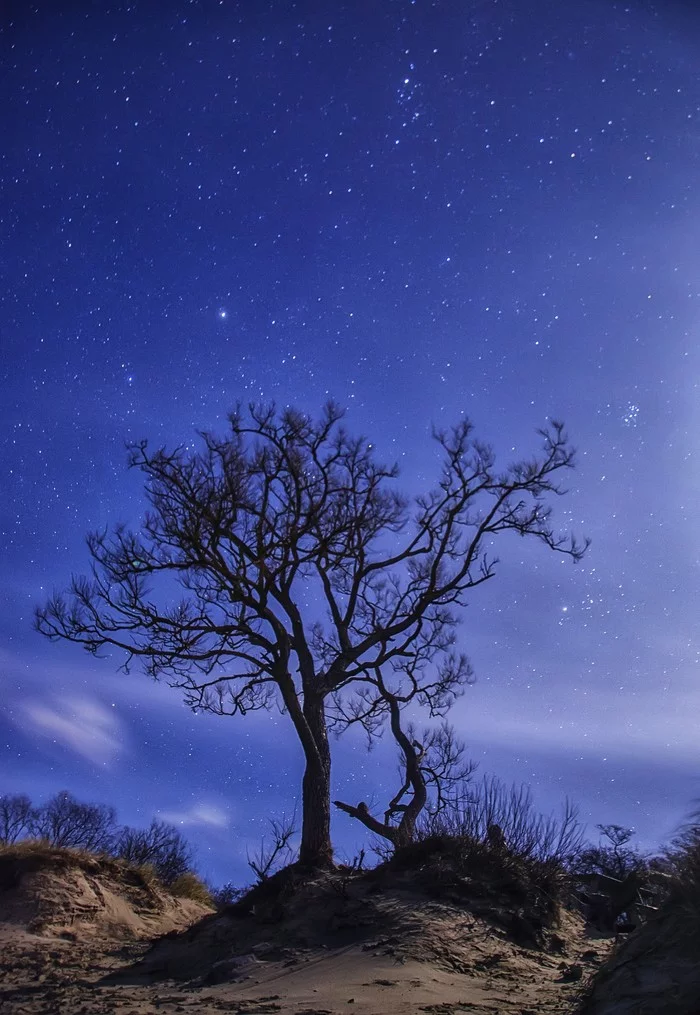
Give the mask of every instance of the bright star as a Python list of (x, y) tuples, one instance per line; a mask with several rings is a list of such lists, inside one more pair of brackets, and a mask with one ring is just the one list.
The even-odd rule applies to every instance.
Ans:
[(220, 319), (225, 319), (227, 316), (227, 311), (223, 309), (221, 310), (220, 310), (218, 315)]

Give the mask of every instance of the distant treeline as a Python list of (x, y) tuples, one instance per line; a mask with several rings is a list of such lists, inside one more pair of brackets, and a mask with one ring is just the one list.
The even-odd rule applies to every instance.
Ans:
[(123, 859), (137, 866), (150, 866), (158, 880), (168, 887), (185, 874), (193, 871), (194, 851), (180, 832), (172, 825), (154, 819), (148, 828), (142, 829), (118, 825), (114, 808), (106, 805), (80, 802), (67, 791), (60, 791), (42, 806), (34, 806), (28, 795), (0, 795), (0, 845), (11, 845), (27, 839), (41, 840), (54, 847), (73, 848)]
[[(661, 858), (646, 855), (630, 843), (635, 831), (616, 824), (596, 825), (600, 834), (598, 844), (587, 840), (576, 808), (567, 800), (560, 817), (541, 815), (535, 808), (530, 790), (525, 786), (509, 785), (490, 775), (466, 785), (464, 792), (436, 815), (425, 815), (417, 831), (419, 840), (434, 836), (486, 840), (495, 827), (510, 854), (559, 865), (572, 874), (599, 874), (619, 879), (658, 865)], [(121, 858), (137, 866), (150, 866), (161, 884), (170, 885), (187, 872), (195, 872), (195, 851), (179, 830), (170, 824), (154, 819), (146, 829), (118, 825), (116, 810), (109, 805), (81, 802), (64, 789), (41, 806), (35, 806), (27, 795), (0, 795), (0, 847), (30, 839), (41, 840), (52, 846), (85, 850)], [(296, 831), (292, 821), (271, 821), (271, 836), (261, 844), (259, 853), (247, 858), (257, 882), (267, 879), (276, 869), (297, 859), (290, 843)], [(391, 856), (392, 846), (378, 837), (371, 846), (381, 862)], [(208, 886), (215, 898), (223, 890), (229, 900), (242, 891), (229, 883), (221, 890)], [(359, 866), (364, 862), (364, 849), (359, 859)], [(358, 857), (348, 863), (358, 867)]]

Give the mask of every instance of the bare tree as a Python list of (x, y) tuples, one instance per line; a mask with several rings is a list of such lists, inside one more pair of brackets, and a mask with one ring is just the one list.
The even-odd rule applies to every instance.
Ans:
[(192, 869), (193, 859), (192, 849), (179, 831), (172, 825), (154, 819), (148, 829), (138, 829), (127, 826), (123, 827), (115, 845), (115, 855), (137, 866), (150, 865), (161, 882), (166, 885), (170, 885), (179, 877)]
[(114, 844), (116, 832), (116, 813), (114, 808), (106, 805), (80, 803), (67, 791), (61, 791), (43, 806), (34, 811), (30, 828), (32, 836), (45, 840), (53, 846), (84, 849), (93, 852), (110, 852)]
[[(381, 688), (378, 692), (389, 713), (391, 730), (399, 748), (401, 786), (389, 802), (382, 819), (374, 817), (364, 801), (354, 806), (338, 800), (334, 801), (336, 807), (358, 820), (374, 833), (388, 840), (396, 847), (408, 844), (415, 838), (419, 817), (426, 807), (433, 817), (442, 813), (449, 804), (452, 792), (458, 787), (462, 790), (477, 766), (464, 758), (465, 746), (456, 736), (454, 728), (445, 721), (438, 727), (425, 731), (420, 741), (416, 737), (416, 730), (411, 724), (402, 729), (400, 702), (386, 691), (380, 679)], [(363, 704), (369, 704), (368, 695), (362, 695)]]
[[(557, 476), (573, 464), (573, 451), (560, 423), (541, 431), (541, 456), (497, 470), (492, 449), (474, 439), (470, 422), (433, 434), (442, 451), (443, 468), (436, 488), (411, 504), (390, 486), (398, 471), (378, 463), (371, 443), (350, 436), (340, 424), (342, 412), (330, 402), (318, 422), (293, 409), (257, 408), (232, 413), (227, 437), (202, 434), (203, 450), (149, 451), (146, 441), (131, 449), (131, 465), (143, 471), (151, 509), (138, 532), (122, 527), (88, 536), (92, 575), (74, 579), (67, 593), (55, 596), (35, 614), (37, 629), (50, 638), (77, 642), (93, 653), (113, 647), (126, 652), (126, 666), (139, 657), (148, 673), (182, 689), (189, 706), (231, 716), (279, 705), (292, 721), (304, 754), (300, 863), (313, 867), (331, 862), (329, 728), (341, 699), (382, 671), (422, 689), (431, 713), (443, 714), (470, 676), (468, 661), (454, 649), (458, 612), (470, 591), (495, 575), (496, 562), (489, 549), (501, 532), (516, 532), (579, 560), (586, 546), (553, 534), (547, 497), (561, 492)], [(184, 593), (177, 603), (170, 600), (176, 582)], [(319, 621), (318, 599), (327, 613)]]
[(590, 845), (580, 851), (574, 866), (575, 872), (579, 874), (591, 875), (600, 874), (606, 877), (624, 879), (633, 873), (645, 871), (649, 865), (649, 860), (634, 847), (627, 845), (635, 834), (634, 829), (614, 824), (597, 824), (601, 839), (597, 846)]
[(0, 796), (0, 845), (8, 845), (28, 836), (31, 831), (35, 816), (30, 799), (25, 795), (11, 795), (7, 794)]

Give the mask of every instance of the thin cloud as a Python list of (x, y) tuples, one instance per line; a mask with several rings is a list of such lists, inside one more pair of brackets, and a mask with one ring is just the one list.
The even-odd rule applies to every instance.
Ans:
[(210, 804), (200, 803), (185, 811), (168, 811), (160, 813), (160, 817), (165, 821), (171, 824), (187, 826), (205, 826), (224, 829), (229, 823), (229, 817), (223, 809)]
[(545, 701), (518, 694), (491, 693), (487, 701), (485, 696), (474, 716), (462, 703), (454, 710), (452, 718), (461, 734), (471, 743), (476, 742), (522, 750), (531, 747), (615, 758), (634, 758), (696, 765), (699, 754), (697, 738), (697, 716), (700, 711), (700, 690), (683, 688), (666, 694), (653, 689), (625, 692), (595, 687), (589, 695), (570, 691), (567, 702), (553, 695)]
[(24, 702), (20, 723), (26, 730), (50, 739), (96, 765), (110, 765), (121, 751), (123, 746), (119, 723), (114, 712), (94, 700), (83, 698), (71, 698), (66, 701), (49, 705), (39, 701)]

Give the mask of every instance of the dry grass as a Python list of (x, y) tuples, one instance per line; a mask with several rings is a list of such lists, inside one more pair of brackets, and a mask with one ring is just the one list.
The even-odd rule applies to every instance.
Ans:
[(45, 840), (22, 840), (13, 844), (0, 845), (0, 887), (13, 881), (20, 871), (43, 867), (67, 867), (76, 865), (86, 873), (93, 874), (99, 871), (107, 872), (134, 885), (153, 891), (159, 890), (180, 898), (186, 898), (210, 906), (214, 904), (208, 889), (194, 873), (188, 871), (170, 884), (165, 884), (159, 879), (153, 866), (149, 864), (135, 865), (121, 858), (116, 858), (106, 853), (94, 853), (78, 848), (53, 846)]
[(10, 881), (21, 872), (43, 868), (65, 868), (76, 866), (87, 873), (94, 873), (100, 870), (107, 870), (117, 875), (129, 868), (124, 863), (106, 854), (96, 854), (80, 848), (54, 846), (43, 840), (23, 840), (19, 842), (0, 846), (0, 887)]
[[(139, 864), (134, 867), (143, 880), (146, 885), (153, 887), (161, 887), (161, 883), (156, 874), (154, 867), (150, 864)], [(124, 864), (127, 865), (126, 861), (119, 861)]]
[(60, 847), (51, 845), (46, 839), (24, 839), (12, 844), (0, 844), (0, 857), (19, 857), (34, 855), (56, 860), (62, 858), (76, 860), (93, 861), (97, 858), (102, 859), (113, 859), (106, 854), (95, 854), (83, 849), (68, 847)]
[(206, 886), (197, 875), (192, 872), (186, 872), (180, 876), (167, 886), (166, 890), (171, 894), (177, 897), (189, 899), (207, 906), (214, 907), (214, 902), (210, 893)]
[(513, 907), (524, 907), (531, 918), (543, 927), (556, 925), (561, 907), (569, 898), (569, 877), (561, 864), (554, 860), (540, 860), (530, 856), (522, 856), (504, 847), (497, 848), (470, 836), (456, 836), (434, 835), (402, 848), (380, 868), (394, 871), (415, 870), (418, 883), (438, 896), (460, 894), (473, 896), (481, 891), (488, 897), (501, 896), (511, 900)]

